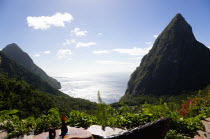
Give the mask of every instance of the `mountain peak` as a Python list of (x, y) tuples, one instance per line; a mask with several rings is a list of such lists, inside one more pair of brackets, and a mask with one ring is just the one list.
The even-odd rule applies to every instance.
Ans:
[(174, 34), (177, 33), (175, 34), (180, 35), (184, 33), (184, 35), (188, 35), (192, 36), (193, 35), (192, 28), (187, 22), (183, 16), (179, 13), (171, 20), (171, 21), (168, 25), (164, 30), (163, 33), (165, 33), (169, 31), (169, 32)]
[[(180, 23), (189, 25), (183, 16), (179, 13), (178, 14), (177, 13), (171, 21), (171, 23), (179, 22)], [(169, 22), (169, 24), (170, 24), (170, 23)]]
[(22, 51), (22, 49), (15, 43), (10, 43), (12, 44), (8, 44), (3, 50), (9, 50), (7, 49), (14, 51)]
[(187, 22), (183, 16), (179, 13), (177, 14), (176, 14), (169, 24), (169, 25), (172, 24), (174, 26), (187, 28), (191, 28), (191, 27)]
[(125, 95), (122, 100), (129, 96), (135, 96), (141, 94), (154, 94), (158, 95), (163, 94), (175, 94), (180, 93), (183, 91), (193, 91), (207, 86), (210, 82), (210, 50), (205, 46), (196, 40), (192, 31), (192, 28), (187, 22), (181, 14), (177, 14), (158, 37), (155, 42), (151, 50), (142, 58), (140, 66), (136, 68), (131, 77), (128, 83), (128, 87)]
[(56, 89), (60, 89), (61, 87), (59, 82), (46, 74), (43, 70), (36, 65), (28, 54), (21, 49), (17, 44), (13, 43), (6, 46), (6, 47), (2, 49), (2, 52), (8, 56), (16, 62), (25, 68), (33, 73), (34, 73), (39, 76), (40, 76), (41, 79), (45, 81), (54, 88)]
[(174, 18), (180, 19), (184, 19), (184, 17), (180, 14), (182, 13), (177, 13), (175, 17)]
[(191, 27), (187, 22), (183, 16), (179, 13), (177, 14), (176, 15), (172, 20), (171, 23), (174, 23), (172, 24), (182, 26), (189, 27), (191, 28)]
[[(190, 41), (188, 42), (196, 41), (195, 37), (193, 33), (192, 28), (187, 22), (183, 16), (179, 13), (170, 21), (170, 22), (162, 32), (157, 39), (154, 44), (156, 44), (153, 46), (157, 46), (157, 45), (161, 40), (161, 42), (165, 42), (166, 44), (173, 43), (179, 43), (185, 41)], [(166, 45), (162, 45), (160, 46), (164, 46)]]

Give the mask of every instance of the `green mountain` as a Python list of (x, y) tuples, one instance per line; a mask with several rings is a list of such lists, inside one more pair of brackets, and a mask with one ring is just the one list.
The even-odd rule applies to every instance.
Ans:
[(57, 108), (61, 111), (62, 111), (66, 113), (70, 112), (72, 110), (77, 110), (83, 112), (90, 113), (94, 113), (97, 106), (97, 104), (83, 99), (78, 98), (74, 98), (67, 96), (58, 96), (43, 92), (33, 87), (25, 81), (14, 78), (11, 78), (4, 74), (0, 73), (0, 100), (1, 104), (3, 104), (0, 108), (0, 110), (16, 109), (20, 111), (16, 114), (22, 118), (26, 118), (32, 116), (38, 117), (42, 114), (46, 114), (51, 108)]
[(194, 91), (206, 87), (210, 82), (210, 50), (206, 46), (201, 43), (197, 41), (192, 31), (192, 27), (188, 24), (181, 14), (177, 14), (158, 37), (155, 42), (151, 50), (142, 58), (141, 63), (132, 74), (128, 83), (128, 87), (124, 95), (120, 100), (125, 100), (130, 97), (134, 96), (138, 96), (142, 94), (163, 95), (179, 94), (184, 91)]
[(28, 70), (37, 75), (43, 80), (45, 81), (54, 88), (56, 89), (60, 89), (61, 87), (60, 83), (56, 80), (49, 76), (40, 68), (35, 64), (28, 54), (23, 51), (17, 44), (13, 43), (8, 45), (3, 49), (2, 50), (2, 51), (16, 62), (21, 65)]
[(3, 52), (0, 51), (0, 101), (3, 106), (1, 106), (0, 110), (9, 109), (19, 109), (18, 115), (23, 118), (31, 116), (35, 116), (36, 117), (47, 112), (51, 108), (57, 107), (60, 111), (68, 112), (72, 110), (77, 110), (90, 113), (94, 112), (96, 108), (97, 104), (83, 99), (77, 98), (73, 98), (61, 92), (56, 89), (51, 87), (48, 83), (44, 81), (38, 76), (29, 71), (22, 66), (18, 64), (14, 61), (6, 56)]
[(56, 95), (61, 96), (67, 96), (67, 95), (52, 87), (47, 82), (42, 80), (39, 76), (26, 69), (21, 65), (17, 64), (14, 60), (11, 59), (2, 52), (0, 50), (0, 73), (2, 73), (6, 74), (10, 77), (20, 79), (18, 80), (23, 80), (32, 85), (33, 87), (45, 92)]

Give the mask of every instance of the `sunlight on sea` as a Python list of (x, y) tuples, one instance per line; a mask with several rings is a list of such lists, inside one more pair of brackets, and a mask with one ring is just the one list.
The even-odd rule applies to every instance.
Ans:
[(53, 77), (55, 78), (60, 82), (62, 87), (60, 90), (61, 91), (73, 97), (87, 99), (91, 101), (97, 102), (97, 94), (98, 90), (100, 91), (102, 100), (107, 104), (111, 103), (116, 102), (123, 96), (127, 87), (127, 83), (129, 79), (131, 73), (119, 73), (99, 74), (77, 74), (65, 76), (57, 77)]

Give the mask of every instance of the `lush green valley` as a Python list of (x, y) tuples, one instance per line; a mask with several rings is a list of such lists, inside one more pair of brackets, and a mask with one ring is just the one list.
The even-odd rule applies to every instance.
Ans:
[(18, 80), (14, 78), (10, 78), (6, 75), (0, 74), (0, 100), (2, 103), (1, 110), (18, 109), (19, 111), (17, 115), (21, 118), (25, 118), (31, 116), (37, 117), (41, 115), (42, 114), (46, 114), (50, 108), (52, 108), (56, 107), (60, 110), (64, 112), (68, 112), (71, 110), (78, 110), (89, 113), (93, 113), (96, 107), (96, 103), (90, 102), (90, 101), (78, 98), (74, 98), (65, 96), (57, 96), (52, 94), (46, 93), (36, 89), (29, 84), (22, 80)]
[(176, 102), (178, 104), (182, 104), (183, 100), (187, 99), (188, 97), (193, 96), (197, 94), (197, 91), (191, 92), (184, 92), (183, 90), (183, 92), (179, 94), (169, 95), (159, 95), (147, 94), (143, 94), (135, 97), (128, 95), (129, 94), (123, 96), (123, 98), (121, 98), (119, 102), (111, 104), (116, 107), (120, 106), (121, 102), (122, 102), (129, 106), (138, 106), (146, 103), (156, 105), (160, 103), (161, 102), (167, 103)]

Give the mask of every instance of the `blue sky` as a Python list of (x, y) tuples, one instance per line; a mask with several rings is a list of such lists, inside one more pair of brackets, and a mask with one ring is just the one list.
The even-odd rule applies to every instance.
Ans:
[(68, 74), (82, 72), (132, 72), (140, 63), (142, 56), (148, 52), (156, 38), (177, 13), (181, 13), (192, 27), (197, 40), (210, 47), (210, 0), (32, 0), (0, 0), (0, 15), (1, 19), (0, 26), (0, 49), (11, 43), (16, 43), (25, 51), (30, 55), (36, 64), (52, 75)]

